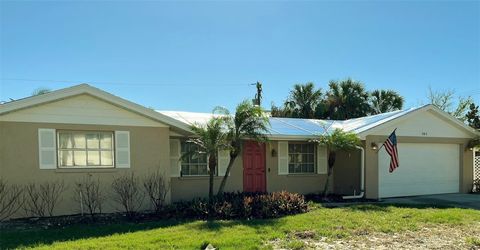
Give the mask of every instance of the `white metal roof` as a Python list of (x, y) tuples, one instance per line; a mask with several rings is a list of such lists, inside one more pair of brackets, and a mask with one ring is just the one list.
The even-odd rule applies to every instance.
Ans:
[[(365, 117), (346, 120), (331, 120), (311, 119), (289, 118), (269, 117), (270, 125), (269, 134), (274, 137), (309, 137), (322, 134), (326, 132), (330, 132), (337, 128), (357, 133), (360, 133), (374, 127), (421, 108), (422, 107), (405, 110), (396, 111), (375, 115)], [(188, 125), (191, 125), (195, 123), (202, 124), (208, 121), (214, 115), (210, 113), (202, 113), (175, 111), (156, 111), (162, 114), (170, 117)]]

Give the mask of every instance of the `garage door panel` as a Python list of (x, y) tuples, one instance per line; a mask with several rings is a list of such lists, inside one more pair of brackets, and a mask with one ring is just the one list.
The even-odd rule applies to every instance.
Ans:
[(388, 172), (390, 161), (390, 157), (384, 150), (380, 150), (379, 155), (379, 193), (380, 197), (391, 197), (430, 194), (454, 193), (459, 191), (459, 145), (455, 144), (438, 144), (416, 143), (399, 143), (398, 146), (400, 167), (396, 169), (392, 174)]

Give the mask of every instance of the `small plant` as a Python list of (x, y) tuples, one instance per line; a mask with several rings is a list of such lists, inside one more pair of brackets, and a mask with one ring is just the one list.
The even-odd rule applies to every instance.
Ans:
[(92, 218), (93, 218), (96, 213), (102, 213), (102, 207), (104, 200), (105, 202), (106, 197), (104, 193), (100, 187), (100, 183), (99, 179), (94, 180), (91, 175), (88, 175), (80, 181), (75, 183), (74, 195), (73, 200), (79, 203), (80, 208), (83, 216), (84, 210), (86, 210)]
[(473, 182), (473, 187), (472, 192), (475, 193), (480, 193), (480, 179), (475, 179)]
[(32, 183), (28, 184), (25, 189), (25, 201), (23, 205), (23, 209), (28, 216), (36, 216), (38, 217), (53, 216), (54, 209), (58, 203), (61, 199), (61, 194), (65, 191), (65, 186), (63, 181), (58, 181), (46, 182), (40, 184)]
[(468, 237), (466, 241), (471, 245), (472, 245), (472, 248), (470, 249), (475, 249), (480, 248), (480, 238), (476, 237)]
[(152, 207), (156, 213), (159, 213), (165, 205), (165, 200), (169, 190), (169, 185), (162, 174), (157, 169), (154, 173), (146, 176), (143, 181), (143, 186), (145, 190), (147, 196), (150, 202)]
[(0, 222), (8, 218), (12, 215), (22, 206), (24, 201), (25, 201), (24, 196), (24, 189), (17, 185), (9, 185), (4, 179), (0, 178)]
[(306, 243), (302, 241), (298, 240), (291, 240), (286, 243), (285, 246), (287, 249), (298, 250), (305, 249), (306, 245)]
[(113, 200), (122, 206), (122, 207), (128, 218), (133, 218), (141, 207), (144, 199), (144, 194), (141, 188), (139, 177), (135, 177), (133, 173), (129, 175), (125, 175), (114, 178), (112, 184), (112, 188), (114, 192)]

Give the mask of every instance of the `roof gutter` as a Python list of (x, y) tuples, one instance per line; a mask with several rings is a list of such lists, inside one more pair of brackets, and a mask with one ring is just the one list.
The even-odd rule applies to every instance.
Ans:
[(357, 195), (354, 190), (354, 194), (350, 196), (344, 196), (341, 198), (346, 199), (357, 199), (362, 198), (364, 197), (365, 183), (364, 172), (365, 174), (365, 151), (363, 147), (357, 146), (355, 147), (358, 149), (360, 149), (361, 153), (361, 175), (360, 173), (361, 178), (360, 189), (361, 189), (359, 194)]

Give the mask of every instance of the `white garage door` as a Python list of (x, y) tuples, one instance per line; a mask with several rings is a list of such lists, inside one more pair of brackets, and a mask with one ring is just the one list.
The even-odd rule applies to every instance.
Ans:
[(383, 148), (380, 151), (378, 156), (379, 178), (379, 194), (380, 198), (387, 197), (412, 196), (417, 195), (453, 193), (459, 192), (459, 144), (438, 144), (416, 143), (398, 143), (399, 165), (401, 166), (392, 173), (388, 173), (390, 158)]

